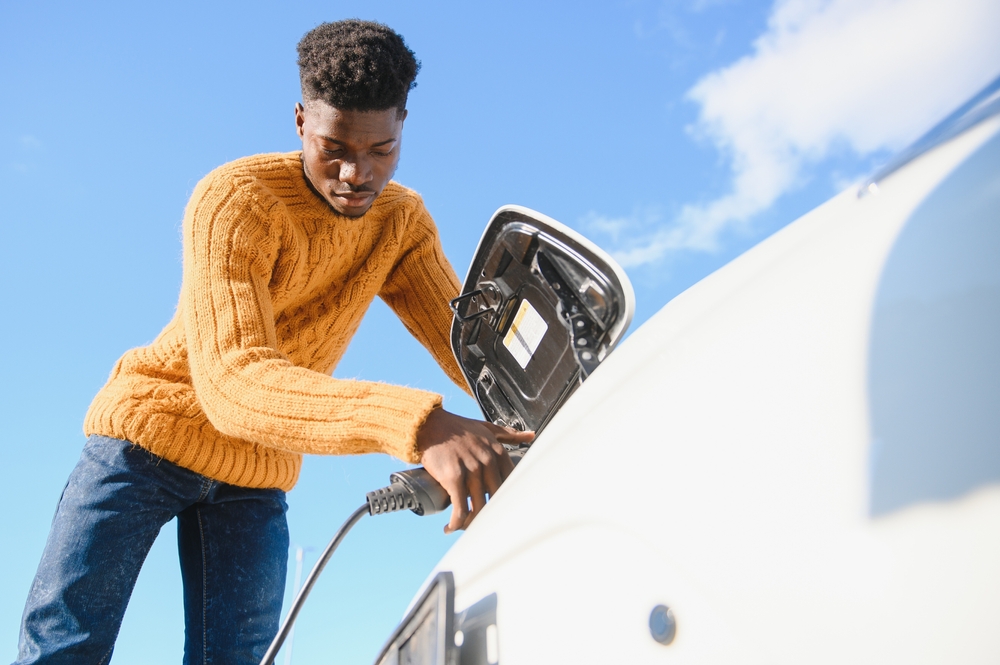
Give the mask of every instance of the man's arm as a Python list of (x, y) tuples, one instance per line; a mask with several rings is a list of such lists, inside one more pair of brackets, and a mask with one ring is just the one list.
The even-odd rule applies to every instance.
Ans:
[(471, 395), (471, 391), (451, 349), (450, 336), (452, 317), (449, 302), (459, 295), (460, 282), (442, 249), (435, 224), (419, 198), (407, 221), (398, 256), (378, 294), (396, 314), (407, 329), (432, 355), (442, 369), (454, 383)]
[(180, 305), (192, 378), (200, 405), (214, 427), (224, 434), (262, 445), (294, 452), (320, 454), (352, 454), (384, 452), (410, 462), (420, 461), (415, 434), (430, 412), (441, 405), (441, 396), (428, 392), (380, 383), (342, 380), (295, 365), (278, 348), (273, 309), (268, 288), (280, 241), (267, 210), (253, 191), (246, 191), (223, 175), (211, 175), (198, 184), (185, 213), (183, 283)]
[[(517, 432), (482, 421), (464, 418), (436, 408), (427, 417), (417, 434), (417, 445), (423, 465), (448, 493), (452, 501), (453, 511), (445, 532), (466, 528), (512, 470), (513, 465), (502, 443), (529, 443), (535, 436), (530, 432)], [(407, 328), (431, 353), (448, 376), (466, 391), (470, 390), (451, 349), (450, 336), (452, 314), (448, 302), (459, 294), (459, 281), (443, 252), (434, 223), (421, 201), (411, 216), (399, 257), (379, 295), (396, 313)]]

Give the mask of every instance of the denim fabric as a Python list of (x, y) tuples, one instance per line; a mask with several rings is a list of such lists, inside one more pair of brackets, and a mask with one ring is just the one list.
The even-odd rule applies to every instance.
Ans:
[(23, 615), (17, 665), (32, 663), (107, 663), (141, 565), (161, 527), (176, 516), (185, 608), (185, 665), (199, 663), (258, 664), (277, 631), (285, 580), (288, 545), (285, 494), (282, 490), (241, 488), (212, 480), (168, 462), (127, 441), (91, 435), (61, 497)]

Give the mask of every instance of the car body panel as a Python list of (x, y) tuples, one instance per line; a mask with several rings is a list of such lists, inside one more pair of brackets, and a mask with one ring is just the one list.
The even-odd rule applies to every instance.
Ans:
[[(994, 448), (948, 472), (966, 479), (941, 488), (879, 497), (879, 482), (906, 486), (906, 471), (887, 480), (879, 457), (899, 415), (880, 403), (905, 376), (890, 367), (901, 329), (883, 316), (901, 291), (889, 280), (894, 255), (911, 220), (963, 163), (1000, 157), (1000, 118), (994, 116), (925, 153), (879, 181), (876, 194), (860, 197), (853, 187), (795, 222), (677, 297), (621, 344), (559, 411), (496, 496), (435, 569), (454, 572), (457, 610), (496, 592), (500, 663), (582, 662), (771, 663), (998, 662), (1000, 652), (1000, 487), (994, 469), (995, 430), (977, 444)], [(657, 604), (669, 605), (677, 619), (677, 638), (666, 647), (651, 639), (646, 621)], [(1000, 247), (987, 246), (982, 278), (1000, 284)], [(1000, 167), (981, 180), (983, 202), (1000, 202)], [(988, 287), (965, 312), (985, 308), (988, 326), (998, 301)], [(981, 352), (987, 376), (1000, 377), (1000, 360)], [(950, 458), (925, 454), (916, 461), (926, 470)], [(888, 430), (874, 434), (872, 420), (887, 412)], [(972, 394), (955, 396), (955, 404), (976, 400)], [(976, 463), (990, 467), (975, 479)]]

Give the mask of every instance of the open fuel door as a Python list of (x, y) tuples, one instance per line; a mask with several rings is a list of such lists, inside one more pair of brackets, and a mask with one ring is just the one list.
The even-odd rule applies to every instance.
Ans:
[(576, 232), (535, 211), (517, 206), (504, 206), (494, 214), (481, 239), (460, 296), (451, 302), (455, 315), (451, 336), (452, 348), (486, 419), (500, 425), (540, 432), (570, 394), (592, 373), (621, 339), (634, 313), (634, 291), (624, 271), (604, 252)]

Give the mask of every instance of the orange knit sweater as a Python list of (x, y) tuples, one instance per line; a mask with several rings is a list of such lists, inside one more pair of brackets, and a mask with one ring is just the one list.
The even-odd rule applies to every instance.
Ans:
[(459, 282), (442, 252), (435, 225), (417, 194), (392, 181), (362, 218), (341, 217), (306, 185), (298, 152), (245, 157), (214, 170), (197, 185), (185, 212), (183, 227), (183, 277), (179, 306), (172, 320), (149, 346), (130, 350), (118, 362), (87, 413), (84, 431), (129, 440), (172, 462), (213, 479), (241, 486), (291, 489), (298, 477), (303, 453), (332, 454), (388, 453), (410, 463), (419, 461), (415, 434), (431, 410), (442, 404), (439, 394), (381, 383), (334, 379), (331, 375), (374, 296), (381, 296), (457, 384), (467, 389), (448, 342), (452, 316), (447, 302), (458, 294)]

